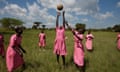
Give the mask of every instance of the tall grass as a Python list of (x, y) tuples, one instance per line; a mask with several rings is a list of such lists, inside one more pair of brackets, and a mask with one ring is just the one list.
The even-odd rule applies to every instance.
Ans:
[[(61, 66), (57, 65), (56, 61), (56, 57), (53, 53), (53, 48), (55, 35), (55, 31), (51, 30), (50, 31), (48, 30), (45, 31), (47, 37), (46, 40), (47, 44), (46, 49), (45, 51), (40, 51), (38, 45), (38, 35), (40, 31), (41, 30), (25, 30), (23, 34), (22, 46), (27, 52), (28, 53), (24, 54), (24, 58), (26, 65), (26, 69), (22, 72), (77, 72), (78, 70), (75, 66), (72, 59), (73, 51), (73, 36), (71, 32), (70, 31), (66, 31), (66, 36), (69, 38), (66, 40), (67, 50), (66, 63), (67, 67), (64, 69), (61, 68)], [(86, 72), (120, 72), (119, 66), (120, 68), (120, 62), (119, 57), (120, 59), (120, 53), (116, 48), (116, 41), (115, 43), (116, 37), (116, 33), (110, 32), (93, 32), (94, 37), (95, 35), (93, 46), (94, 46), (94, 50), (93, 52), (89, 52), (85, 50), (85, 54), (86, 68)], [(0, 31), (1, 32), (4, 34), (5, 40), (5, 51), (8, 45), (10, 36), (15, 32), (12, 31)], [(0, 56), (0, 72), (7, 72), (6, 68), (5, 59), (2, 59)], [(16, 70), (14, 71), (16, 72), (20, 72), (23, 70), (20, 68)], [(60, 57), (61, 64), (62, 66), (62, 61)], [(84, 39), (83, 44), (85, 41)]]

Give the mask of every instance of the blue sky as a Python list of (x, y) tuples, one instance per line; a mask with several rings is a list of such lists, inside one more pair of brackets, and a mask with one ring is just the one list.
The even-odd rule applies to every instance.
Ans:
[[(40, 21), (48, 27), (55, 27), (56, 13), (56, 5), (60, 3), (62, 3), (64, 5), (64, 9), (66, 12), (66, 20), (71, 24), (69, 25), (74, 26), (77, 22), (86, 24), (86, 27), (89, 28), (104, 28), (112, 26), (116, 24), (120, 24), (120, 0), (0, 0), (0, 19), (4, 17), (11, 17), (20, 19), (24, 21), (25, 23), (24, 25), (28, 27), (31, 27), (34, 21)], [(60, 20), (60, 24), (62, 23)], [(60, 18), (61, 20), (61, 17)]]

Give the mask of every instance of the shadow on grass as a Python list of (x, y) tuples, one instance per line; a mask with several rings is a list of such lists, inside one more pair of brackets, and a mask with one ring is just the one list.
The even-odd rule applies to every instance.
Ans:
[(23, 66), (21, 71), (19, 72), (23, 72), (27, 69), (30, 68), (31, 69), (35, 69), (40, 67), (41, 65), (42, 67), (42, 63), (35, 61), (31, 61), (33, 62), (25, 62), (25, 66)]
[(5, 34), (12, 34), (16, 32), (13, 31), (7, 31), (3, 32), (0, 32), (0, 33), (4, 35)]
[(86, 49), (87, 51), (92, 53), (92, 51), (93, 53), (95, 48), (94, 47), (90, 50)]
[(115, 47), (117, 48), (115, 49), (119, 52), (120, 52), (120, 48)]
[(29, 67), (32, 68), (36, 68), (40, 67), (42, 63), (35, 61), (31, 62), (32, 63), (28, 62), (25, 63), (27, 68)]
[(68, 67), (72, 65), (73, 64), (74, 64), (73, 60), (73, 56), (72, 55), (67, 63), (66, 61), (66, 67)]
[(79, 66), (75, 65), (76, 67), (79, 71), (80, 72), (86, 72), (86, 70), (89, 66), (89, 60), (88, 59), (84, 59), (84, 65), (81, 69)]
[[(71, 56), (70, 60), (66, 63), (66, 67), (68, 67), (72, 65), (75, 65), (77, 69), (81, 72), (81, 71), (80, 67), (79, 67), (75, 64), (74, 63), (73, 56)], [(89, 62), (88, 58), (85, 58), (84, 60), (84, 64), (83, 71), (82, 72), (85, 72), (86, 70), (89, 66)]]
[(85, 71), (89, 66), (89, 62), (88, 58), (85, 58), (85, 62), (84, 69)]

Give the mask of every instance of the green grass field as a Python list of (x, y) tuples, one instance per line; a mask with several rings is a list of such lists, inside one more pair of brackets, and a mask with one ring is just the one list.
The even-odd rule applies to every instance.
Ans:
[[(55, 35), (55, 31), (51, 30), (52, 31), (45, 31), (47, 38), (47, 43), (46, 50), (44, 51), (39, 51), (38, 42), (38, 35), (40, 31), (38, 30), (25, 30), (23, 34), (23, 38), (22, 43), (23, 48), (27, 51), (27, 54), (24, 54), (24, 59), (26, 63), (26, 69), (22, 72), (79, 72), (77, 68), (75, 66), (72, 60), (73, 48), (73, 36), (71, 32), (70, 31), (66, 31), (66, 36), (69, 38), (66, 41), (67, 49), (68, 55), (67, 53), (66, 60), (66, 65), (67, 65), (65, 69), (61, 69), (61, 68), (56, 62), (56, 57), (53, 53), (53, 47)], [(120, 52), (117, 50), (116, 45), (116, 33), (112, 32), (103, 32), (99, 31), (97, 32), (93, 32), (93, 34), (95, 37), (93, 45), (94, 46), (94, 50), (93, 52), (89, 52), (85, 50), (86, 69), (86, 72), (120, 72)], [(10, 36), (15, 32), (11, 31), (0, 31), (1, 32), (4, 34), (5, 42), (5, 49), (7, 48), (9, 41)], [(5, 59), (2, 59), (2, 57), (0, 57), (0, 72), (7, 72), (6, 68)], [(14, 71), (16, 72), (20, 72), (23, 70), (20, 68), (16, 70)], [(83, 44), (85, 41), (84, 39)], [(59, 59), (62, 61), (61, 58)], [(60, 63), (62, 64), (62, 62)]]

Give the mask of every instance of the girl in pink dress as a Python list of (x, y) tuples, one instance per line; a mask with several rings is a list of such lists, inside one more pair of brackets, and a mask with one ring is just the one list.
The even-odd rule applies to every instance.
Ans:
[(71, 29), (74, 36), (74, 49), (73, 58), (75, 65), (82, 71), (80, 72), (84, 72), (84, 48), (82, 43), (83, 37), (83, 30), (82, 29), (76, 30), (72, 29), (68, 24), (66, 21), (66, 25), (69, 26), (67, 27)]
[(4, 45), (4, 37), (1, 33), (0, 36), (0, 54), (4, 59), (5, 54)]
[(117, 36), (117, 49), (120, 50), (120, 31)]
[(60, 14), (58, 11), (56, 22), (56, 36), (54, 46), (54, 54), (56, 54), (57, 60), (58, 65), (59, 63), (59, 56), (63, 57), (62, 58), (63, 64), (64, 67), (65, 65), (65, 55), (67, 54), (65, 42), (65, 16), (64, 18), (65, 11), (63, 11), (63, 26), (58, 27), (60, 26), (58, 26), (58, 21)]
[(92, 51), (93, 50), (92, 46), (93, 48), (92, 44), (94, 37), (90, 30), (89, 30), (87, 35), (86, 36), (86, 43), (85, 43), (87, 50)]
[(46, 36), (43, 30), (42, 30), (40, 34), (39, 35), (39, 47), (41, 48), (45, 48), (46, 44)]
[(13, 72), (14, 70), (22, 65), (24, 66), (23, 53), (27, 53), (26, 52), (21, 46), (21, 42), (22, 38), (21, 33), (22, 35), (22, 29), (18, 27), (15, 29), (16, 33), (17, 34), (13, 34), (10, 39), (9, 45), (7, 49), (6, 56), (6, 60), (7, 68), (8, 72)]

